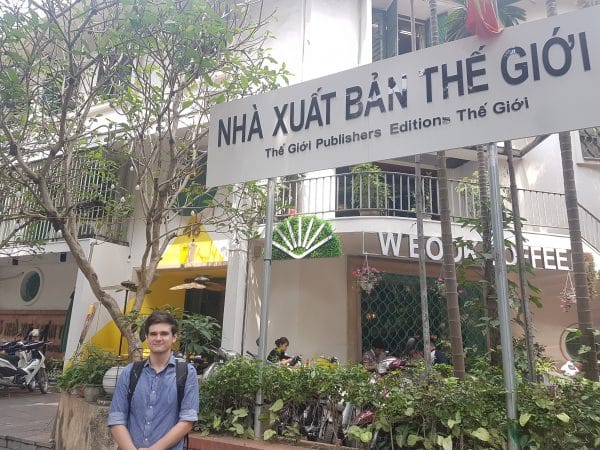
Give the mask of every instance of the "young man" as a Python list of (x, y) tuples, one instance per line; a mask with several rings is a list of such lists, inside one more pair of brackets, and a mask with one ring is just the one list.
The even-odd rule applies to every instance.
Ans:
[(109, 413), (108, 421), (113, 437), (121, 450), (183, 450), (184, 437), (191, 429), (198, 416), (199, 400), (198, 382), (195, 369), (191, 365), (187, 365), (187, 374), (183, 397), (179, 407), (176, 378), (176, 370), (177, 362), (170, 347), (177, 341), (178, 323), (170, 313), (154, 311), (145, 322), (145, 331), (150, 352), (149, 358), (144, 363), (132, 396), (129, 401), (130, 378), (132, 373), (133, 363), (127, 366), (118, 380)]

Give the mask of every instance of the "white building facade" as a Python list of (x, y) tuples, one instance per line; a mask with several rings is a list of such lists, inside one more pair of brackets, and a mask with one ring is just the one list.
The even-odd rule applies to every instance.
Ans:
[[(408, 336), (420, 334), (420, 312), (416, 309), (418, 264), (415, 255), (414, 157), (377, 161), (384, 180), (385, 206), (357, 205), (352, 195), (358, 182), (350, 167), (338, 167), (279, 180), (287, 210), (278, 212), (278, 221), (292, 214), (313, 214), (330, 221), (343, 242), (343, 257), (272, 262), (268, 342), (285, 335), (291, 340), (290, 351), (310, 357), (321, 354), (334, 355), (343, 361), (356, 361), (375, 336), (385, 339), (391, 350), (397, 350)], [(410, 50), (410, 2), (382, 0), (268, 0), (264, 5), (275, 14), (270, 23), (272, 55), (289, 68), (292, 85), (367, 64), (375, 59)], [(263, 241), (239, 242), (236, 237), (201, 228), (193, 235), (177, 237), (168, 248), (144, 303), (144, 309), (167, 304), (216, 317), (223, 326), (222, 346), (241, 352), (256, 351), (263, 286)], [(0, 337), (8, 338), (25, 325), (47, 326), (52, 339), (63, 337), (63, 350), (69, 358), (83, 341), (90, 340), (106, 348), (125, 353), (119, 334), (106, 311), (100, 307), (60, 237), (51, 235), (41, 254), (23, 252), (0, 258)], [(557, 297), (568, 281), (569, 245), (558, 137), (553, 134), (515, 160), (522, 215), (526, 220), (527, 256), (535, 269), (531, 282), (541, 288), (542, 309), (534, 309), (536, 340), (546, 346), (551, 357), (558, 361), (569, 358), (565, 342), (568, 328), (576, 323), (575, 307), (564, 313)], [(122, 289), (121, 281), (135, 280), (136, 266), (143, 251), (143, 226), (133, 219), (119, 236), (82, 236), (82, 242), (104, 286), (112, 290), (123, 308), (136, 293)], [(586, 140), (573, 131), (572, 143), (585, 249), (600, 266), (600, 162), (597, 134)], [(451, 194), (454, 236), (479, 241), (479, 236), (459, 224), (459, 219), (475, 217), (477, 196), (459, 181), (477, 171), (477, 154), (469, 148), (447, 151)], [(426, 198), (427, 274), (434, 280), (440, 276), (441, 258), (436, 159), (432, 154), (423, 156)], [(367, 264), (387, 275), (371, 297), (358, 290), (352, 271)], [(429, 46), (429, 5), (414, 1), (417, 48)], [(169, 289), (203, 274), (226, 288), (211, 291)], [(443, 338), (447, 328), (442, 297), (433, 298), (433, 330)], [(528, 10), (528, 20), (544, 17), (542, 6), (523, 1), (516, 3)], [(441, 24), (453, 3), (438, 1)], [(477, 291), (472, 291), (463, 300), (476, 312)], [(508, 186), (508, 173), (504, 157), (500, 157), (502, 184)], [(596, 299), (592, 302), (595, 325), (600, 327), (600, 307)], [(559, 2), (560, 13), (577, 8), (573, 0)], [(89, 329), (83, 327), (91, 304), (97, 304)], [(513, 142), (514, 148), (525, 148), (532, 139)], [(202, 221), (202, 216), (184, 216), (181, 222)], [(363, 215), (360, 209), (377, 209), (376, 216)], [(466, 277), (475, 280), (476, 274), (469, 272)], [(462, 328), (474, 325), (467, 320)]]

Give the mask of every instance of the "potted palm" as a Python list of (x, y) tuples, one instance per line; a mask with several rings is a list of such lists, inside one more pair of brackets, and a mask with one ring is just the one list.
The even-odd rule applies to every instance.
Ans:
[(390, 190), (385, 175), (378, 166), (372, 163), (364, 163), (353, 166), (351, 170), (352, 176), (352, 207), (359, 210), (361, 215), (381, 215), (383, 210), (387, 209), (390, 196)]

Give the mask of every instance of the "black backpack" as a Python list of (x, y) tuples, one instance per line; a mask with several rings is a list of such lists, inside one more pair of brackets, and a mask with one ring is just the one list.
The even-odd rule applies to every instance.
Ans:
[[(176, 381), (177, 391), (178, 411), (180, 411), (185, 389), (188, 371), (188, 364), (184, 361), (177, 361), (176, 366)], [(131, 408), (131, 403), (133, 395), (144, 366), (147, 360), (143, 360), (134, 362), (130, 375), (128, 393), (128, 407)]]

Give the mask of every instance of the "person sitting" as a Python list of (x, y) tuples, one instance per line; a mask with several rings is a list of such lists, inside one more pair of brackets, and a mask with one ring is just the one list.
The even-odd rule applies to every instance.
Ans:
[(287, 337), (281, 337), (275, 340), (275, 348), (273, 348), (267, 357), (267, 361), (284, 365), (293, 365), (297, 363), (297, 358), (292, 357), (286, 354), (286, 352), (289, 346), (289, 341)]
[(436, 341), (433, 339), (431, 339), (430, 342), (431, 357), (432, 365), (441, 364), (446, 364), (450, 365), (451, 363), (448, 357), (444, 353), (443, 351), (437, 348)]
[(365, 369), (369, 371), (374, 371), (377, 369), (378, 363), (382, 361), (386, 356), (382, 339), (377, 338), (373, 340), (373, 341), (369, 350), (364, 353), (362, 359), (362, 363)]

